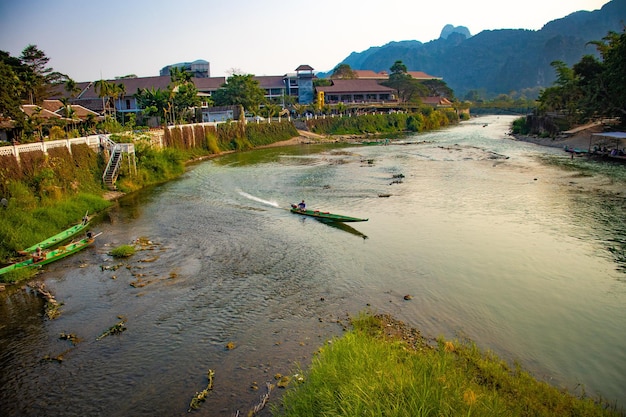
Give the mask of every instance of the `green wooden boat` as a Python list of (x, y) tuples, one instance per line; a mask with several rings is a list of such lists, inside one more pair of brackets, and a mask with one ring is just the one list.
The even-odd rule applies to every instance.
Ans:
[(61, 246), (54, 250), (43, 252), (40, 257), (34, 256), (26, 260), (12, 264), (0, 269), (0, 275), (10, 272), (16, 271), (27, 268), (38, 268), (42, 266), (66, 257), (75, 253), (89, 246), (95, 241), (95, 238), (100, 234)]
[(359, 218), (325, 212), (317, 210), (300, 210), (297, 206), (292, 204), (290, 211), (293, 213), (305, 216), (313, 217), (319, 220), (327, 222), (357, 222), (368, 221), (368, 219)]
[(71, 227), (47, 239), (29, 247), (19, 252), (23, 255), (29, 254), (37, 250), (38, 246), (43, 250), (50, 248), (74, 237), (85, 230), (86, 230), (89, 225), (89, 221), (86, 215), (84, 219), (81, 223)]

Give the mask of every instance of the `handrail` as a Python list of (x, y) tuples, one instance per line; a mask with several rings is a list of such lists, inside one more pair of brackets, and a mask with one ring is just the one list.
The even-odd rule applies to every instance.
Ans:
[[(102, 178), (104, 183), (105, 182), (106, 184), (106, 177), (113, 164), (114, 158), (116, 151), (121, 154), (121, 146), (112, 141), (109, 140), (113, 145), (111, 150), (111, 154), (104, 172)], [(114, 178), (117, 173), (119, 169), (119, 159), (118, 159), (112, 173), (111, 178)]]

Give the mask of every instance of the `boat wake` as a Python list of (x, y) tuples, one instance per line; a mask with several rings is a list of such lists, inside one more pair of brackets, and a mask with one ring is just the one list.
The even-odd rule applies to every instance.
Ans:
[(255, 201), (278, 208), (279, 204), (277, 202), (273, 201), (268, 201), (251, 195), (247, 193), (240, 190), (239, 194), (251, 200)]

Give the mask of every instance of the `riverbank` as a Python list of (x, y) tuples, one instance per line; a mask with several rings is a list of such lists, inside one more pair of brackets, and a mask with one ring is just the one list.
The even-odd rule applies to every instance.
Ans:
[(428, 414), (481, 415), (533, 416), (576, 415), (617, 417), (623, 415), (609, 405), (596, 403), (594, 399), (585, 396), (577, 397), (537, 380), (525, 371), (517, 367), (513, 369), (491, 352), (482, 352), (472, 343), (438, 339), (430, 342), (416, 330), (388, 315), (366, 315), (351, 320), (353, 329), (320, 349), (308, 370), (297, 373), (294, 378), (299, 384), (293, 383), (281, 399), (280, 406), (274, 406), (275, 416), (286, 417), (327, 415), (350, 416), (362, 414), (362, 410), (379, 410), (371, 415), (394, 414), (394, 410), (402, 410), (402, 415), (421, 416), (427, 408)]
[(587, 131), (582, 132), (569, 136), (565, 136), (553, 138), (551, 137), (541, 137), (534, 135), (510, 135), (515, 140), (532, 143), (543, 146), (565, 149), (565, 147), (586, 150), (590, 147), (591, 132)]

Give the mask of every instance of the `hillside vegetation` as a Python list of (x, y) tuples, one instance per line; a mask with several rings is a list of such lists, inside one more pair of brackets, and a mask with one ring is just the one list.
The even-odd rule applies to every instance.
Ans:
[[(457, 97), (462, 98), (470, 91), (476, 91), (486, 99), (513, 92), (531, 98), (536, 98), (541, 88), (550, 86), (556, 80), (551, 62), (558, 60), (570, 65), (580, 60), (583, 55), (596, 53), (595, 48), (587, 42), (601, 40), (610, 31), (621, 32), (626, 21), (626, 2), (622, 0), (613, 0), (598, 10), (589, 12), (581, 11), (548, 23), (540, 30), (506, 29), (481, 32), (468, 38), (458, 33), (452, 33), (445, 39), (441, 38), (425, 43), (415, 40), (392, 42), (349, 55), (341, 63), (347, 64), (353, 69), (365, 69), (377, 71), (388, 70), (396, 60), (401, 60), (412, 71), (422, 71), (441, 78), (454, 90)], [(519, 7), (527, 7), (520, 3)]]

